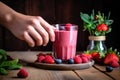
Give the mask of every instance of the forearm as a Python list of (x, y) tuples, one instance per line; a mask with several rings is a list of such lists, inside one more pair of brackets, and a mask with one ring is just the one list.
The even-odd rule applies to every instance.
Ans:
[(16, 13), (16, 11), (15, 11), (6, 5), (4, 3), (0, 2), (0, 11), (1, 9), (0, 16), (0, 24), (6, 27), (7, 28), (8, 28), (10, 24), (11, 24), (15, 17), (14, 17)]

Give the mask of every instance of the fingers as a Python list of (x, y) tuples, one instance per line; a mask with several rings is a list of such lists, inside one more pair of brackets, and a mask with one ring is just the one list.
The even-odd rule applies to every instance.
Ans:
[[(42, 45), (45, 46), (46, 46), (49, 40), (49, 36), (47, 32), (43, 27), (44, 26), (41, 26), (39, 21), (37, 20), (35, 20), (33, 21), (34, 25), (33, 23), (34, 28), (39, 35), (41, 36), (42, 40)], [(38, 41), (37, 38), (36, 41)], [(38, 35), (33, 35), (36, 36)]]
[(43, 44), (43, 40), (41, 36), (33, 27), (34, 26), (29, 26), (28, 29), (29, 27), (28, 31), (29, 35), (33, 38), (37, 46), (39, 46)]
[(35, 18), (35, 17), (31, 20), (30, 21), (28, 24), (27, 29), (24, 34), (24, 40), (30, 45), (28, 46), (34, 47), (35, 45), (40, 46), (41, 45), (46, 46), (49, 41), (49, 38), (52, 42), (53, 41), (55, 40), (55, 36), (54, 31), (55, 28), (49, 24), (43, 19), (40, 17)]
[(34, 41), (30, 36), (28, 33), (29, 32), (24, 32), (24, 36), (23, 34), (24, 39), (28, 44), (30, 47), (34, 47), (35, 45)]
[(54, 31), (55, 28), (46, 22), (43, 18), (39, 17), (36, 17), (39, 19), (40, 23), (42, 26), (43, 27), (44, 27), (47, 32), (48, 32), (50, 40), (53, 41), (55, 40), (55, 36)]

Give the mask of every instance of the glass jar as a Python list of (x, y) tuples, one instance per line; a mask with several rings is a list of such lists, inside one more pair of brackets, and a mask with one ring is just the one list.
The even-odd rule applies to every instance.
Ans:
[(101, 53), (102, 54), (106, 53), (107, 49), (107, 48), (104, 42), (105, 42), (106, 38), (105, 36), (89, 36), (89, 40), (90, 40), (88, 47), (87, 45), (87, 50), (91, 51), (95, 51)]

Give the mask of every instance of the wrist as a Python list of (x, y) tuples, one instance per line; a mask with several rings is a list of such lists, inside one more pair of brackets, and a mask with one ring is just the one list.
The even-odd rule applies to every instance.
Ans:
[(16, 13), (12, 11), (11, 13), (8, 13), (3, 16), (4, 22), (3, 20), (3, 24), (2, 22), (3, 26), (6, 26), (4, 27), (8, 28), (12, 25), (14, 20), (15, 20)]

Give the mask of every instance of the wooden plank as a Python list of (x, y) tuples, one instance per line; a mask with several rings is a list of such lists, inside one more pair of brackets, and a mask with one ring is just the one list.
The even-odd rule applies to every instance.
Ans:
[[(87, 69), (79, 70), (75, 70), (74, 72), (70, 71), (71, 72), (67, 71), (63, 71), (53, 70), (55, 71), (49, 70), (51, 71), (45, 70), (46, 71), (47, 71), (52, 74), (49, 74), (49, 75), (53, 74), (55, 76), (53, 77), (58, 77), (58, 79), (56, 78), (58, 80), (61, 78), (63, 78), (62, 80), (63, 80), (65, 79), (65, 80), (69, 79), (67, 80), (75, 80), (77, 79), (73, 79), (73, 77), (72, 78), (72, 79), (68, 77), (66, 77), (67, 76), (70, 75), (68, 76), (74, 76), (72, 75), (77, 76), (78, 76), (77, 78), (84, 80), (91, 80), (89, 79), (94, 80), (94, 79), (97, 80), (102, 80), (100, 79), (105, 80), (113, 80), (117, 79), (117, 80), (119, 79), (120, 71), (116, 71), (118, 70), (116, 69), (111, 73), (104, 73), (103, 71), (105, 70), (105, 66), (96, 66), (95, 64), (95, 67), (91, 67)], [(40, 53), (42, 51), (33, 51), (35, 52), (27, 51), (22, 51), (20, 52), (16, 51), (12, 52), (14, 51), (10, 52), (11, 51), (7, 52), (8, 54), (9, 55), (14, 58), (18, 58), (25, 61), (26, 62), (34, 62), (37, 58), (37, 56), (36, 55)], [(43, 69), (38, 68), (38, 72), (39, 71), (37, 74), (43, 75), (39, 73), (39, 72)], [(49, 52), (42, 52), (42, 53), (46, 54), (47, 53), (51, 53)], [(37, 68), (32, 67), (34, 68), (32, 69), (37, 69)], [(44, 73), (46, 74), (48, 75), (48, 73)], [(61, 75), (60, 76), (60, 77), (57, 76)], [(43, 73), (45, 72), (41, 72)], [(65, 76), (63, 75), (67, 75)], [(49, 80), (49, 78), (47, 79)], [(110, 75), (112, 76), (109, 76)], [(75, 78), (77, 77), (74, 77)], [(67, 78), (67, 79), (66, 79), (65, 78)]]
[(96, 64), (95, 66), (94, 64), (94, 67), (104, 73), (112, 78), (114, 79), (112, 80), (119, 80), (120, 78), (120, 67), (116, 68), (114, 68), (112, 72), (106, 72), (106, 66)]
[(21, 79), (23, 78), (19, 78), (18, 79), (17, 74), (19, 70), (13, 70), (9, 71), (8, 75), (4, 76), (1, 76), (0, 74), (0, 80), (22, 80), (20, 79), (25, 80), (80, 80), (78, 76), (72, 71), (65, 71), (51, 70), (44, 70), (32, 67), (26, 67), (28, 66), (24, 67), (28, 72), (28, 77), (24, 79), (25, 78)]
[(79, 77), (83, 80), (113, 80), (113, 79), (103, 73), (98, 70), (96, 70), (96, 69), (92, 67), (87, 69), (82, 70), (78, 70), (74, 71), (76, 72), (76, 75), (77, 73)]
[[(25, 65), (23, 67), (28, 71), (29, 75), (26, 79), (22, 79), (25, 80), (80, 80), (80, 78), (71, 70), (61, 70), (63, 71), (59, 70), (46, 70), (38, 68)], [(25, 51), (17, 52), (19, 51), (15, 51), (13, 52), (7, 52), (7, 54), (11, 56), (11, 57), (15, 59), (16, 58), (18, 58), (27, 62), (33, 62), (35, 61), (37, 57), (36, 55), (40, 53), (39, 51), (33, 52), (29, 51), (23, 52)], [(10, 70), (8, 74), (9, 75), (4, 76), (0, 76), (0, 80), (21, 80), (21, 79), (17, 77), (17, 72), (20, 70)], [(48, 52), (43, 52), (46, 53), (50, 53)]]

